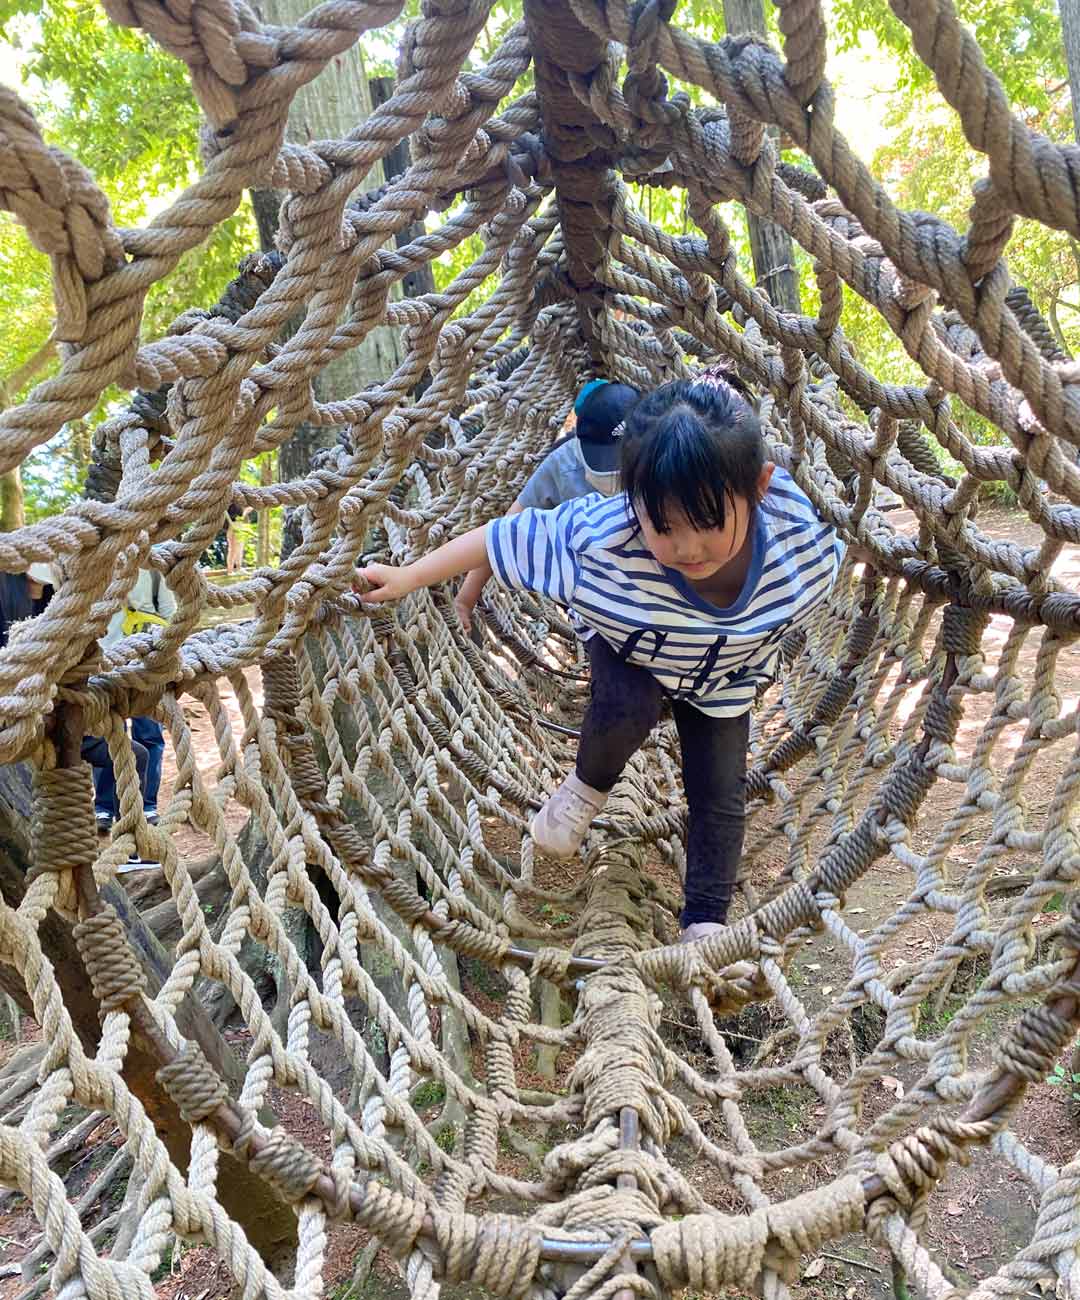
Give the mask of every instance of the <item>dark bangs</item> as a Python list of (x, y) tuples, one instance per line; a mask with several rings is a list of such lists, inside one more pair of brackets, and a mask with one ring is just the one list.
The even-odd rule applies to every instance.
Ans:
[(765, 453), (758, 419), (746, 401), (728, 385), (679, 381), (662, 387), (638, 402), (627, 419), (622, 448), (622, 486), (632, 503), (640, 505), (659, 534), (670, 530), (672, 512), (681, 513), (694, 529), (705, 530), (724, 527), (734, 498), (741, 496), (753, 507)]

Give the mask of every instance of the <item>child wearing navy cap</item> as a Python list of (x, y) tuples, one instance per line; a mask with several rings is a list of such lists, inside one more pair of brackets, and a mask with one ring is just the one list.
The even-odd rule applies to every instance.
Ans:
[[(633, 387), (600, 379), (588, 382), (578, 394), (574, 407), (576, 422), (574, 433), (557, 444), (531, 476), (508, 513), (515, 514), (527, 508), (551, 509), (565, 502), (596, 493), (609, 498), (619, 490), (619, 437), (626, 415), (641, 396)], [(470, 631), (472, 613), (492, 572), (491, 565), (486, 562), (467, 574), (453, 602), (465, 629)]]

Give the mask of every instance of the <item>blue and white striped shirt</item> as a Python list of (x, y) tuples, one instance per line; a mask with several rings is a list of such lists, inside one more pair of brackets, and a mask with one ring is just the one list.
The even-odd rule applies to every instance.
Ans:
[(807, 497), (786, 472), (777, 466), (765, 498), (754, 514), (751, 563), (739, 598), (727, 607), (716, 606), (697, 593), (683, 575), (660, 564), (647, 549), (625, 494), (607, 498), (595, 494), (567, 502), (553, 510), (528, 509), (490, 522), (486, 532), (487, 551), (495, 576), (503, 586), (537, 592), (570, 609), (574, 624), (584, 638), (597, 633), (630, 663), (647, 669), (671, 697), (688, 701), (711, 716), (736, 717), (752, 707), (758, 685), (772, 680), (783, 635), (827, 598), (844, 550), (832, 527), (821, 521)]

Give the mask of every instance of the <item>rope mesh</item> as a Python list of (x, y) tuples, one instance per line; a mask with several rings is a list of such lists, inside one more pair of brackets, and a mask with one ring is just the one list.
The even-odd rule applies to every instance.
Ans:
[[(1080, 598), (1049, 572), (1066, 543), (1080, 542), (1078, 377), (1002, 258), (1017, 215), (1080, 238), (1080, 152), (1033, 135), (1014, 114), (947, 0), (892, 4), (975, 148), (988, 156), (966, 231), (894, 206), (835, 128), (820, 0), (779, 0), (783, 52), (755, 39), (704, 43), (675, 23), (671, 4), (598, 0), (532, 5), (484, 67), (470, 60), (489, 11), (485, 0), (428, 0), (402, 42), (395, 94), (343, 140), (304, 146), (283, 142), (293, 93), (402, 8), (392, 0), (328, 0), (294, 28), (265, 27), (242, 0), (176, 6), (104, 0), (113, 21), (141, 28), (187, 64), (206, 118), (201, 177), (146, 228), (117, 230), (90, 174), (43, 139), (26, 105), (0, 91), (1, 200), (52, 260), (62, 367), (0, 419), (0, 473), (14, 467), (117, 382), (137, 392), (97, 429), (89, 495), (61, 515), (0, 537), (0, 570), (52, 560), (63, 578), (46, 612), (15, 627), (0, 660), (0, 760), (38, 766), (35, 864), (21, 901), (0, 903), (0, 957), (22, 980), (49, 1045), (36, 1092), (0, 1125), (0, 1182), (28, 1196), (53, 1289), (144, 1296), (171, 1240), (206, 1243), (249, 1297), (319, 1293), (332, 1223), (352, 1218), (395, 1253), (417, 1298), (464, 1279), (500, 1296), (607, 1297), (761, 1284), (767, 1297), (791, 1295), (803, 1256), (849, 1231), (869, 1233), (927, 1296), (958, 1295), (927, 1245), (928, 1196), (976, 1146), (1022, 1174), (1040, 1206), (1032, 1240), (970, 1294), (1019, 1297), (1048, 1277), (1078, 1295), (1076, 1164), (1054, 1169), (1020, 1143), (1009, 1122), (1076, 1033), (1078, 705), (1054, 681), (1080, 626)], [(534, 857), (526, 821), (570, 764), (587, 676), (565, 619), (531, 598), (490, 591), (470, 640), (440, 590), (369, 615), (348, 592), (359, 554), (407, 560), (506, 509), (565, 422), (581, 380), (597, 372), (643, 387), (687, 374), (726, 357), (753, 383), (772, 452), (827, 518), (876, 557), (867, 573), (849, 564), (757, 711), (752, 731), (751, 824), (733, 925), (699, 946), (674, 947), (684, 815), (670, 723), (635, 757), (589, 842), (589, 868), (560, 873)], [(278, 252), (250, 258), (216, 308), (188, 310), (164, 339), (139, 339), (144, 292), (237, 207), (248, 187), (285, 190)], [(73, 1202), (50, 1162), (71, 1103), (114, 1121), (130, 1167), (124, 1247), (106, 1251), (95, 1202)], [(743, 276), (721, 206), (731, 200), (783, 226), (812, 257), (820, 306), (815, 317), (782, 314)], [(171, 970), (150, 986), (103, 894), (133, 850), (160, 861), (182, 928)], [(278, 567), (220, 587), (197, 567), (229, 507), (301, 510), (301, 541)], [(926, 378), (919, 386), (882, 385), (861, 363), (842, 330), (844, 286), (877, 309)], [(86, 784), (59, 736), (72, 723), (110, 740), (122, 804), (114, 839), (94, 857)], [(169, 727), (179, 770), (160, 827), (146, 825), (125, 718), (154, 711)], [(324, 402), (311, 378), (381, 323), (401, 330), (404, 361), (386, 381)], [(96, 1051), (78, 1036), (68, 989), (43, 952), (47, 917), (74, 922), (103, 1021)], [(171, 624), (101, 652), (96, 644), (142, 565), (163, 573), (179, 604)], [(296, 1237), (285, 1262), (262, 1258), (228, 1187), (241, 1173), (295, 1208)], [(242, 462), (289, 439), (302, 422), (340, 435), (301, 482), (241, 484)], [(189, 1001), (236, 1005), (239, 1087), (228, 1089), (184, 1019)], [(230, 884), (227, 910), (209, 918), (172, 834), (188, 823), (211, 841)], [(1007, 483), (1041, 539), (1031, 547), (996, 538), (977, 515), (979, 485)], [(798, 1086), (812, 1097), (792, 1141), (764, 1139), (746, 1117), (767, 1091)], [(401, 298), (403, 277), (478, 235), (479, 255), (443, 291)], [(678, 238), (646, 220), (630, 183), (684, 188), (690, 225)], [(185, 1167), (134, 1063), (142, 1052), (191, 1139)], [(199, 768), (184, 695), (207, 711), (221, 752), (215, 781)], [(368, 169), (408, 137), (412, 160), (405, 175), (364, 193)], [(281, 1095), (305, 1106), (321, 1136), (303, 1143), (274, 1122)], [(1010, 445), (975, 446), (953, 417), (957, 401), (998, 427)], [(747, 1059), (730, 1024), (764, 1006), (774, 1028)], [(683, 1054), (662, 1023), (672, 1005), (691, 1015), (704, 1055)], [(883, 920), (859, 924), (868, 875), (896, 901)], [(915, 523), (904, 531), (879, 509), (876, 484), (898, 493)], [(807, 166), (781, 165), (763, 124), (779, 125)], [(807, 956), (826, 951), (833, 984), (807, 983)], [(204, 625), (204, 613), (250, 608), (247, 621)], [(1028, 873), (1001, 907), (1000, 878), (1020, 865)], [(969, 990), (951, 1019), (934, 1018), (955, 986)], [(270, 1010), (251, 970), (268, 971), (279, 997)], [(962, 467), (955, 480), (938, 471), (934, 443)], [(428, 230), (397, 249), (393, 237), (427, 216)], [(1067, 900), (1050, 928), (1041, 921), (1055, 894)], [(667, 80), (706, 92), (699, 109)], [(881, 1104), (900, 1070), (904, 1095)], [(319, 1071), (332, 1044), (334, 1085)]]

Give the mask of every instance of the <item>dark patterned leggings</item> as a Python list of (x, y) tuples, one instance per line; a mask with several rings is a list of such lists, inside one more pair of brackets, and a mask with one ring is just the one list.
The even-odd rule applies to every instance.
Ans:
[[(687, 867), (681, 924), (685, 927), (698, 922), (724, 922), (733, 893), (744, 837), (746, 759), (749, 735), (749, 713), (733, 718), (711, 718), (685, 701), (672, 700), (672, 708), (680, 740), (688, 811), (686, 850)], [(626, 664), (598, 634), (587, 641), (591, 667), (591, 699), (583, 722), (576, 764), (578, 778), (595, 789), (607, 792), (614, 786), (630, 757), (644, 742), (659, 719), (665, 695), (661, 686), (646, 669)]]

